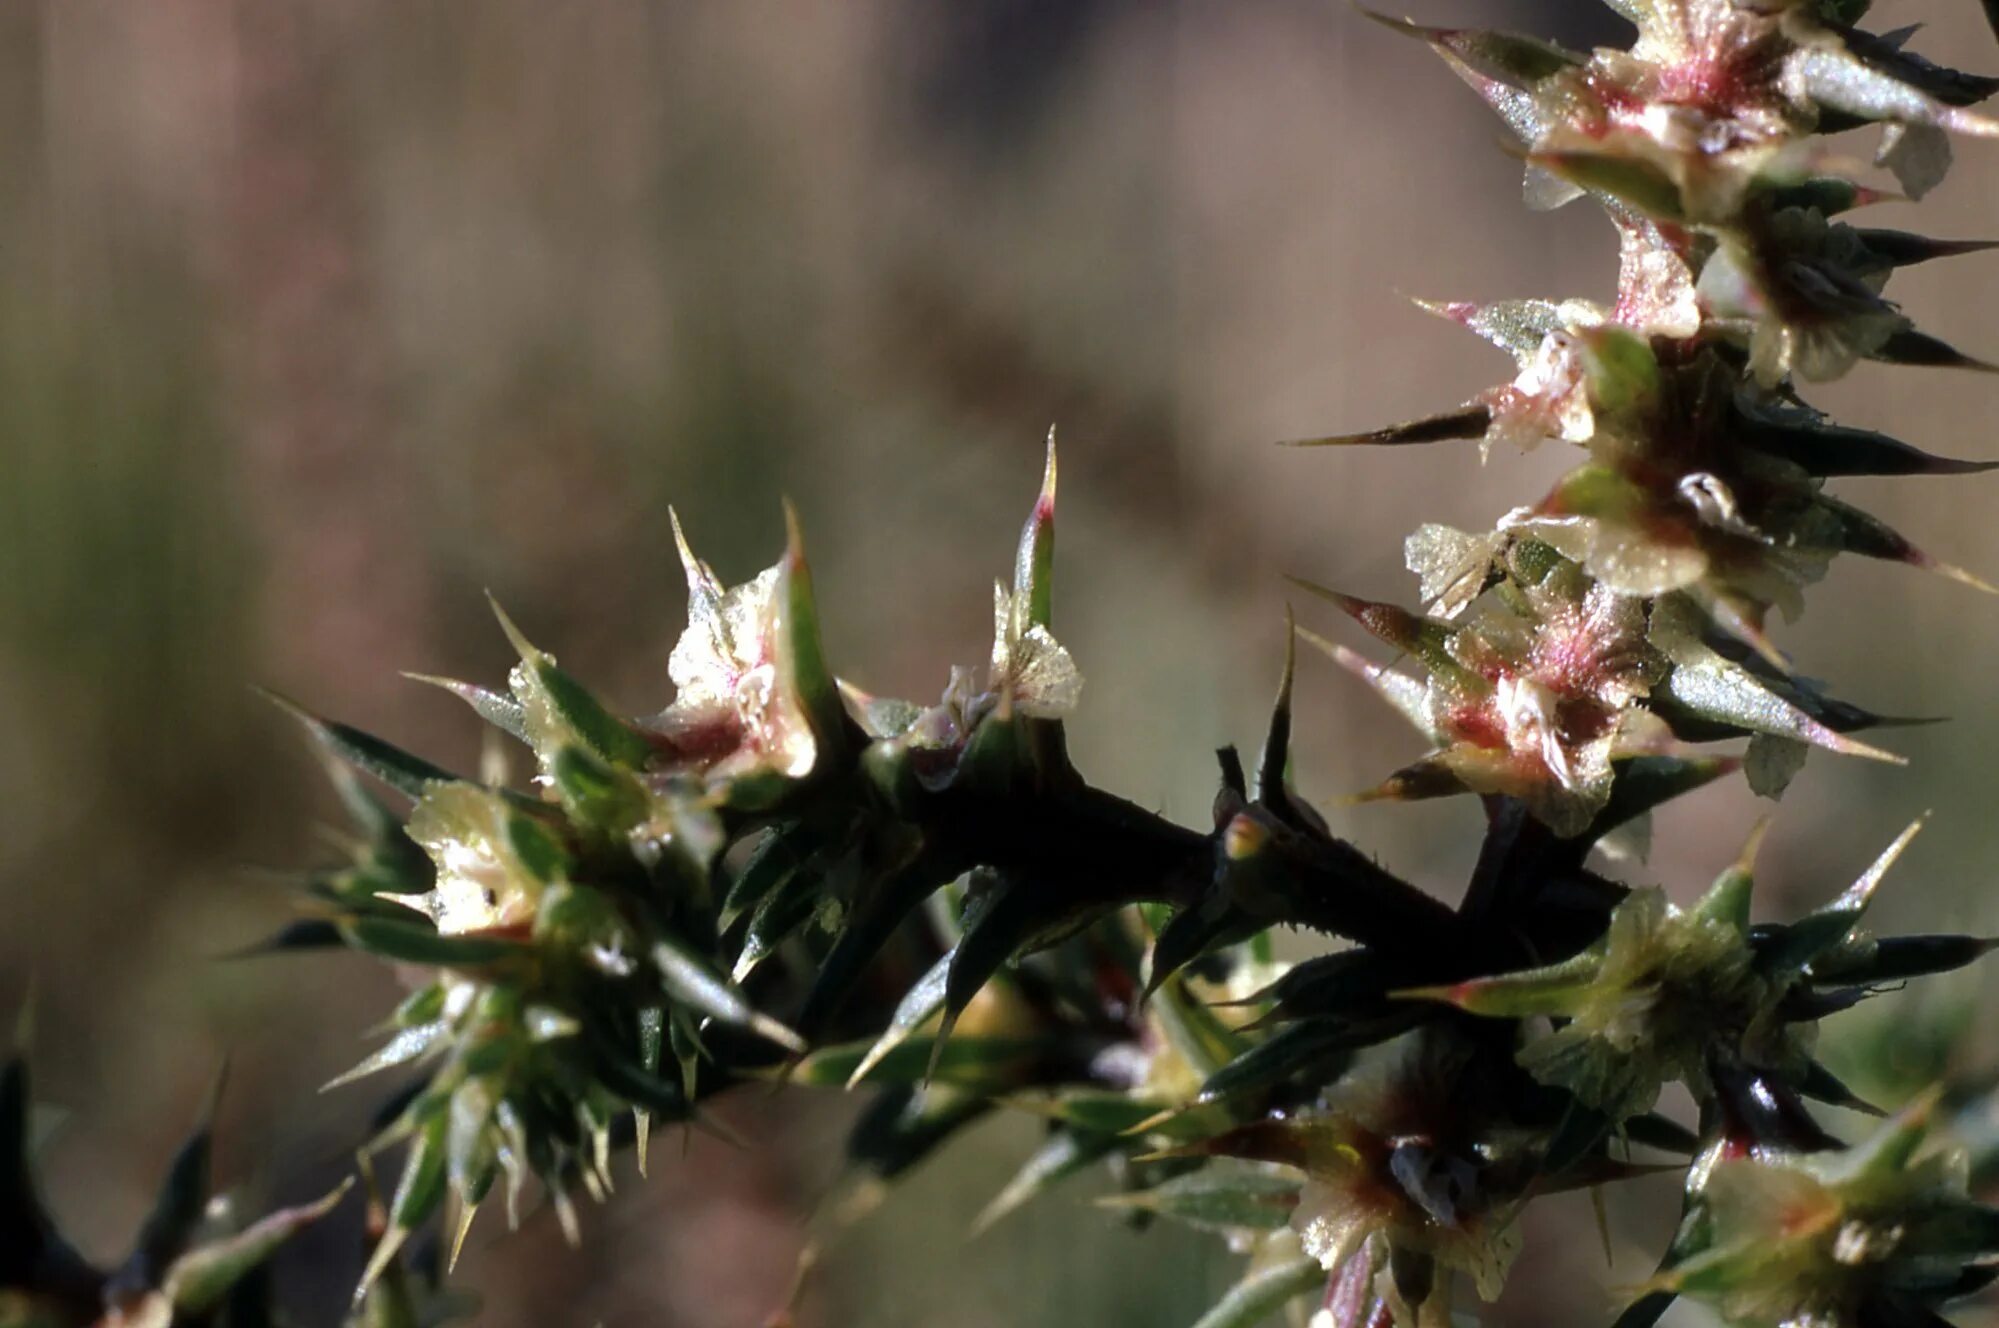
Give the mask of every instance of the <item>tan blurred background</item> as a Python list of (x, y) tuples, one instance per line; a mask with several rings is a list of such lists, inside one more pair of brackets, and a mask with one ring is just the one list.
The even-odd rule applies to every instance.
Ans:
[[(1384, 422), (1451, 404), (1507, 374), (1497, 354), (1410, 308), (1404, 297), (1607, 293), (1615, 246), (1590, 208), (1527, 215), (1495, 120), (1427, 54), (1327, 0), (1003, 0), (642, 3), (637, 0), (8, 0), (0, 20), (0, 1014), (39, 984), (41, 1091), (71, 1113), (48, 1158), (67, 1219), (99, 1254), (124, 1238), (222, 1053), (233, 1056), (222, 1166), (258, 1194), (293, 1199), (339, 1171), (373, 1097), (314, 1089), (357, 1058), (395, 993), (365, 961), (210, 962), (286, 918), (288, 899), (254, 869), (310, 860), (330, 805), (294, 732), (249, 690), (264, 683), (453, 764), (474, 759), (475, 721), (398, 670), (499, 679), (508, 655), (480, 594), (490, 587), (539, 641), (634, 712), (658, 707), (682, 603), (666, 505), (730, 578), (771, 561), (786, 493), (803, 511), (837, 666), (870, 689), (926, 696), (988, 647), (988, 579), (1005, 567), (1051, 421), (1063, 437), (1061, 632), (1090, 679), (1072, 745), (1100, 782), (1190, 821), (1204, 817), (1218, 742), (1254, 742), (1279, 660), (1285, 571), (1401, 598), (1400, 535), (1423, 519), (1479, 525), (1535, 494), (1564, 456), (1293, 453), (1272, 440)], [(1892, 735), (1909, 771), (1816, 759), (1791, 793), (1765, 851), (1767, 911), (1832, 892), (1916, 812), (1937, 812), (1880, 909), (1891, 924), (1991, 928), (1999, 602), (1903, 569), (1842, 565), (1784, 641), (1844, 695), (1888, 712), (1953, 715), (1954, 724)], [(587, 1247), (571, 1253), (543, 1218), (512, 1238), (481, 1228), (460, 1277), (487, 1296), (486, 1324), (756, 1325), (782, 1301), (805, 1215), (830, 1182), (844, 1103), (750, 1097), (729, 1108), (736, 1126), (774, 1145), (749, 1154), (702, 1142), (588, 1217)], [(833, 1253), (804, 1306), (814, 1325), (1172, 1325), (1190, 1321), (1230, 1270), (1209, 1243), (1166, 1231), (1136, 1238), (1088, 1209), (1084, 1184), (969, 1243), (961, 1233), (1032, 1139), (1012, 1121), (979, 1133)], [(1820, 403), (1942, 453), (1998, 458), (1992, 379), (1865, 367)], [(1500, 1323), (1592, 1322), (1650, 1264), (1634, 1246), (1606, 1274), (1584, 1207), (1543, 1212)], [(1329, 803), (1413, 756), (1415, 740), (1329, 666), (1308, 662), (1301, 693), (1305, 785)], [(1941, 556), (1999, 574), (1992, 479), (1844, 485)], [(1336, 823), (1398, 870), (1453, 896), (1473, 849), (1474, 805), (1332, 810)], [(1706, 881), (1761, 809), (1734, 784), (1671, 811), (1646, 874), (1685, 894)], [(1895, 290), (1931, 332), (1999, 356), (1993, 259), (1905, 275)], [(1921, 222), (1943, 235), (1999, 235), (1999, 149), (1974, 144)], [(1582, 45), (1618, 36), (1599, 6), (1432, 0), (1422, 18), (1534, 26)], [(1935, 20), (1924, 49), (1989, 71), (1999, 60), (1970, 3), (1881, 5), (1893, 21)], [(344, 1235), (326, 1235), (287, 1264), (313, 1324), (329, 1323), (349, 1265)], [(1618, 1200), (1620, 1238), (1653, 1239), (1673, 1199), (1663, 1187)], [(1898, 1020), (1930, 1010), (1914, 993), (1883, 1002)]]

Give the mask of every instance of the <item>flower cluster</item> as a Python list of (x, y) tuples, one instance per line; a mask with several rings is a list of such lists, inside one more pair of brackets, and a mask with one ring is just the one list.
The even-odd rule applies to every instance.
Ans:
[(1685, 1082), (1703, 1097), (1713, 1094), (1710, 1066), (1719, 1064), (1804, 1079), (1812, 1076), (1808, 1042), (1797, 1031), (1865, 984), (1866, 959), (1850, 959), (1864, 941), (1857, 931), (1877, 886), (1919, 828), (1918, 822), (1893, 843), (1857, 882), (1825, 907), (1788, 926), (1752, 931), (1749, 919), (1755, 842), (1690, 910), (1677, 909), (1657, 887), (1634, 890), (1614, 909), (1602, 939), (1563, 963), (1411, 993), (1442, 1000), (1473, 1013), (1511, 1018), (1554, 1017), (1560, 1026), (1531, 1038), (1521, 1049), (1520, 1062), (1537, 1080), (1566, 1089), (1581, 1103), (1618, 1121), (1651, 1109), (1666, 1082)]
[[(1664, 735), (1695, 742), (1745, 733), (1763, 735), (1750, 774), (1762, 792), (1775, 793), (1802, 757), (1798, 743), (1881, 756), (1844, 735), (1876, 719), (1815, 694), (1768, 635), (1772, 616), (1795, 618), (1805, 590), (1840, 552), (1900, 561), (1990, 589), (1824, 489), (1834, 476), (1960, 474), (1987, 466), (1935, 457), (1882, 435), (1834, 426), (1798, 398), (1795, 383), (1839, 377), (1859, 360), (1982, 367), (1916, 328), (1880, 291), (1896, 268), (1989, 247), (1850, 225), (1831, 218), (1887, 195), (1851, 183), (1817, 136), (1872, 122), (1887, 125), (1881, 157), (1913, 195), (1937, 183), (1949, 158), (1948, 134), (1999, 135), (1999, 123), (1964, 109), (1999, 84), (1945, 70), (1851, 26), (1853, 5), (1649, 0), (1618, 7), (1640, 30), (1633, 48), (1583, 54), (1507, 34), (1392, 25), (1429, 43), (1522, 137), (1530, 203), (1553, 207), (1587, 194), (1602, 205), (1620, 234), (1620, 273), (1614, 302), (1532, 300), (1427, 306), (1513, 355), (1518, 376), (1450, 413), (1319, 444), (1410, 444), (1469, 437), (1527, 448), (1552, 439), (1580, 446), (1587, 458), (1539, 500), (1510, 511), (1488, 537), (1425, 528), (1409, 541), (1409, 563), (1433, 617), (1453, 623), (1484, 597), (1515, 613), (1552, 553), (1581, 571), (1559, 579), (1563, 605), (1529, 604), (1531, 630), (1504, 632), (1490, 649), (1481, 623), (1429, 631), (1460, 670), (1417, 648), (1418, 628), (1375, 607), (1357, 617), (1432, 674), (1419, 723), (1438, 751), (1382, 790), (1403, 797), (1467, 790), (1526, 797), (1561, 834), (1579, 834), (1603, 799), (1617, 753), (1657, 751)], [(1411, 689), (1344, 651), (1341, 659), (1398, 700)]]
[(1964, 1155), (1960, 1149), (1926, 1147), (1936, 1100), (1933, 1095), (1916, 1101), (1856, 1147), (1804, 1154), (1737, 1152), (1714, 1165), (1699, 1193), (1681, 1259), (1657, 1279), (1658, 1286), (1710, 1303), (1731, 1325), (1809, 1324), (1840, 1328), (1887, 1322), (1940, 1322), (1935, 1307), (1990, 1282), (1989, 1253), (1999, 1236), (1999, 1210), (1967, 1197)]
[[(391, 962), (411, 985), (381, 1049), (353, 1072), (409, 1075), (370, 1150), (405, 1149), (362, 1289), (389, 1287), (420, 1229), (458, 1241), (496, 1187), (509, 1213), (540, 1191), (573, 1234), (572, 1192), (608, 1193), (617, 1149), (664, 1120), (702, 1128), (706, 1100), (737, 1084), (779, 1081), (875, 1090), (850, 1139), (846, 1218), (976, 1118), (1006, 1108), (1044, 1121), (1047, 1139), (987, 1211), (987, 1223), (1095, 1163), (1119, 1182), (1105, 1204), (1133, 1222), (1173, 1218), (1226, 1235), (1248, 1267), (1199, 1328), (1240, 1328), (1306, 1299), (1318, 1328), (1443, 1328), (1465, 1282), (1497, 1296), (1533, 1198), (1667, 1166), (1687, 1173), (1682, 1230), (1622, 1328), (1649, 1326), (1678, 1294), (1760, 1328), (1919, 1324), (1987, 1278), (1999, 1230), (1922, 1138), (1920, 1110), (1850, 1151), (1815, 1121), (1807, 1102), (1865, 1106), (1816, 1056), (1816, 1026), (1895, 983), (1971, 964), (1991, 945), (1977, 936), (1869, 936), (1860, 924), (1905, 835), (1833, 902), (1788, 923), (1752, 923), (1750, 853), (1689, 908), (1602, 875), (1589, 855), (1640, 834), (1653, 807), (1734, 771), (1775, 797), (1811, 748), (1896, 760), (1853, 735), (1885, 721), (1798, 676), (1769, 633), (1841, 552), (1957, 573), (1825, 489), (1844, 475), (1949, 475), (1983, 469), (1826, 421), (1796, 391), (1862, 361), (1965, 366), (1971, 361), (1915, 328), (1881, 293), (1895, 268), (1976, 249), (1837, 219), (1886, 193), (1856, 183), (1822, 136), (1874, 121), (1886, 127), (1879, 160), (1912, 196), (1938, 182), (1952, 135), (1999, 131), (1967, 107), (1997, 89), (1860, 31), (1855, 0), (1612, 0), (1639, 31), (1629, 50), (1576, 53), (1524, 37), (1390, 24), (1431, 44), (1520, 135), (1531, 203), (1595, 197), (1619, 231), (1622, 260), (1615, 300), (1433, 306), (1515, 357), (1515, 377), (1450, 413), (1332, 442), (1571, 444), (1583, 459), (1546, 494), (1478, 533), (1425, 525), (1406, 545), (1421, 612), (1311, 586), (1396, 653), (1387, 665), (1298, 630), (1403, 712), (1430, 747), (1373, 791), (1383, 799), (1476, 793), (1487, 818), (1480, 857), (1460, 904), (1444, 904), (1339, 837), (1291, 783), (1294, 665), (1289, 655), (1255, 770), (1225, 746), (1211, 825), (1188, 829), (1092, 786), (1070, 759), (1063, 722), (1081, 697), (1081, 672), (1053, 633), (1054, 449), (995, 608), (989, 664), (953, 670), (934, 703), (877, 697), (835, 674), (825, 654), (796, 518), (778, 564), (731, 589), (677, 537), (688, 579), (688, 627), (666, 662), (671, 702), (636, 719), (602, 701), (501, 615), (519, 658), (506, 691), (436, 680), (532, 753), (532, 781), (468, 780), (360, 731), (304, 714), (357, 826), (351, 858), (309, 880), (309, 912), (275, 948), (350, 947)], [(1287, 967), (1272, 959), (1273, 929), (1318, 931), (1348, 944)], [(1672, 1083), (1699, 1103), (1691, 1128), (1658, 1109)]]

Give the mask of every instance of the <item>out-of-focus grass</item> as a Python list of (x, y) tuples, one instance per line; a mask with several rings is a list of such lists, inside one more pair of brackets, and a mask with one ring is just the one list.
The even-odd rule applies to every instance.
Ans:
[[(1370, 594), (1407, 596), (1399, 538), (1421, 519), (1479, 524), (1532, 495), (1561, 457), (1288, 453), (1272, 440), (1405, 417), (1463, 397), (1504, 372), (1497, 356), (1409, 309), (1400, 297), (1603, 292), (1613, 256), (1607, 228), (1583, 208), (1530, 218), (1485, 112), (1418, 48), (1308, 0), (1218, 6), (879, 0), (798, 9), (502, 0), (475, 6), (42, 0), (0, 16), (0, 1002), (41, 986), (41, 1082), (75, 1117), (52, 1151), (53, 1189), (92, 1242), (129, 1230), (163, 1156), (225, 1047), (237, 1066), (224, 1121), (225, 1167), (290, 1196), (335, 1167), (362, 1130), (366, 1093), (314, 1096), (393, 997), (387, 976), (338, 959), (250, 967), (209, 962), (285, 917), (284, 895), (243, 868), (306, 860), (326, 805), (302, 748), (248, 688), (269, 683), (461, 765), (475, 758), (472, 724), (397, 669), (499, 677), (506, 655), (478, 591), (490, 586), (541, 640), (636, 711), (660, 705), (679, 600), (665, 505), (677, 502), (702, 552), (732, 576), (752, 573), (776, 549), (780, 493), (803, 509), (837, 664), (871, 689), (926, 694), (987, 649), (986, 579), (1002, 568), (1051, 421), (1063, 434), (1061, 631), (1090, 679), (1073, 746), (1101, 782), (1193, 821), (1204, 815), (1217, 742), (1254, 740), (1274, 676), (1287, 570)], [(1830, 893), (1918, 810), (1937, 814), (1881, 905), (1885, 925), (1992, 927), (1988, 769), (1999, 604), (1900, 569), (1842, 566), (1784, 642), (1847, 695), (1887, 711), (1953, 714), (1953, 724), (1893, 734), (1908, 771), (1815, 760), (1785, 804), (1764, 855), (1767, 909)], [(806, 1307), (823, 1324), (1156, 1324), (1186, 1320), (1228, 1270), (1208, 1244), (1162, 1231), (1134, 1237), (1084, 1205), (1086, 1185), (964, 1244), (964, 1226), (1031, 1143), (1027, 1124), (1004, 1123), (924, 1172), (833, 1254)], [(568, 1254), (545, 1222), (475, 1246), (465, 1275), (491, 1296), (485, 1323), (749, 1323), (781, 1297), (805, 1217), (827, 1180), (838, 1107), (786, 1100), (743, 1108), (773, 1145), (750, 1158), (702, 1145), (592, 1218), (593, 1243)], [(1300, 687), (1304, 785), (1328, 802), (1408, 760), (1416, 745), (1346, 679), (1309, 661)], [(1865, 368), (1822, 400), (1935, 450), (1991, 457), (1989, 379)], [(1999, 571), (1985, 481), (1847, 486), (1941, 556)], [(1384, 860), (1449, 895), (1471, 853), (1475, 809), (1447, 806), (1329, 810)], [(1599, 1312), (1586, 1211), (1553, 1208), (1501, 1318), (1525, 1324)], [(1733, 787), (1671, 812), (1648, 874), (1689, 891), (1721, 864), (1759, 807)], [(1977, 352), (1999, 344), (1979, 258), (1897, 279), (1924, 325)], [(1995, 233), (1992, 153), (1970, 144), (1958, 179), (1921, 212), (1938, 233)], [(290, 1269), (330, 1307), (348, 1251), (334, 1233)], [(1969, 6), (1935, 15), (1933, 50), (1985, 50)], [(1437, 3), (1426, 18), (1538, 20), (1542, 7)], [(1620, 1237), (1667, 1196), (1612, 1205)]]

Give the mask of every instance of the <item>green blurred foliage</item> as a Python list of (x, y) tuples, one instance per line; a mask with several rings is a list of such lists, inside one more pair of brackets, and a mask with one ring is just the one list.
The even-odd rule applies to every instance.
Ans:
[[(290, 728), (249, 692), (261, 682), (461, 765), (475, 760), (474, 723), (398, 669), (499, 681), (509, 656), (478, 592), (493, 589), (534, 638), (635, 710), (658, 708), (680, 607), (666, 502), (729, 579), (768, 562), (788, 493), (806, 519), (835, 667), (870, 689), (922, 696), (985, 651), (992, 551), (1008, 547), (1051, 421), (1064, 435), (1064, 637), (1091, 683), (1071, 744), (1099, 783), (1197, 821), (1213, 789), (1212, 746), (1254, 737), (1277, 665), (1285, 571), (1402, 598), (1401, 535), (1423, 519), (1477, 525), (1538, 488), (1560, 459), (1297, 455), (1268, 442), (1411, 414), (1485, 384), (1494, 364), (1400, 299), (1603, 292), (1610, 243), (1593, 216), (1529, 217), (1482, 110), (1410, 44), (1307, 0), (1232, 5), (879, 0), (782, 9), (612, 0), (596, 5), (33, 0), (0, 11), (0, 1010), (40, 987), (42, 1092), (89, 1123), (52, 1141), (49, 1182), (80, 1241), (107, 1249), (143, 1215), (152, 1174), (226, 1047), (239, 1068), (218, 1129), (229, 1171), (286, 1200), (326, 1189), (370, 1109), (365, 1089), (315, 1097), (393, 995), (369, 966), (339, 959), (273, 968), (210, 961), (287, 915), (255, 866), (304, 862), (317, 847), (289, 829), (331, 811)], [(1815, 899), (1923, 807), (1937, 815), (1878, 907), (1882, 929), (1992, 929), (1989, 661), (1999, 654), (1999, 607), (1951, 584), (1845, 566), (1786, 642), (1861, 703), (1955, 720), (1894, 735), (1910, 770), (1816, 760), (1788, 797), (1763, 856), (1771, 910)], [(842, 1101), (792, 1097), (736, 1103), (731, 1122), (769, 1149), (662, 1146), (570, 1254), (546, 1218), (469, 1251), (460, 1273), (487, 1297), (486, 1323), (754, 1324), (784, 1299), (806, 1218), (830, 1181)], [(1032, 1140), (1008, 1121), (920, 1176), (828, 1256), (803, 1301), (807, 1322), (981, 1325), (1179, 1322), (1226, 1284), (1208, 1242), (1177, 1232), (1135, 1236), (1067, 1193), (967, 1244), (962, 1233)], [(1990, 382), (1867, 367), (1819, 404), (1939, 451), (1990, 457)], [(1300, 784), (1325, 804), (1416, 754), (1391, 717), (1329, 668), (1300, 679)], [(1337, 828), (1433, 889), (1463, 877), (1478, 813), (1456, 806), (1330, 810)], [(1856, 483), (1847, 491), (1954, 563), (1999, 571), (1988, 490)], [(1534, 1232), (1500, 1319), (1527, 1324), (1595, 1314), (1587, 1204), (1567, 1205), (1560, 1230)], [(1707, 880), (1759, 809), (1736, 793), (1707, 792), (1670, 814), (1644, 880)], [(1981, 280), (1919, 269), (1899, 294), (1952, 343), (1992, 356), (1999, 318)], [(1992, 155), (1978, 146), (1925, 217), (1937, 233), (1999, 233)], [(351, 1271), (352, 1232), (328, 1231), (280, 1264), (330, 1323)], [(1612, 1215), (1619, 1250), (1655, 1240), (1658, 1217), (1633, 1200)], [(1988, 40), (1968, 5), (1939, 17), (1933, 45)], [(1438, 1), (1424, 18), (1494, 20), (1493, 6)]]

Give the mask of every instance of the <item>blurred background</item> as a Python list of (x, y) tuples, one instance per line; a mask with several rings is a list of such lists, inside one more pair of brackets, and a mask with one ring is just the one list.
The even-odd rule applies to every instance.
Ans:
[[(48, 1154), (50, 1188), (93, 1253), (124, 1240), (222, 1055), (233, 1058), (219, 1165), (257, 1199), (297, 1200), (343, 1168), (375, 1095), (315, 1088), (360, 1057), (395, 988), (363, 959), (214, 962), (287, 919), (291, 902), (266, 871), (314, 860), (332, 805), (294, 729), (250, 690), (261, 683), (461, 768), (476, 758), (477, 721), (399, 669), (498, 681), (510, 658), (480, 593), (490, 587), (535, 639), (634, 713), (659, 708), (683, 605), (667, 504), (730, 580), (774, 560), (783, 494), (802, 510), (837, 667), (870, 690), (926, 697), (988, 650), (991, 576), (1005, 569), (1051, 422), (1063, 437), (1061, 633), (1090, 680), (1071, 746), (1095, 780), (1191, 822), (1206, 818), (1216, 744), (1256, 741), (1279, 663), (1287, 571), (1379, 597), (1413, 598), (1399, 542), (1421, 520), (1479, 526), (1539, 492), (1564, 455), (1289, 452), (1271, 443), (1438, 410), (1510, 374), (1499, 355), (1409, 306), (1406, 296), (1607, 295), (1615, 268), (1612, 231), (1590, 207), (1528, 215), (1496, 120), (1425, 51), (1324, 0), (859, 0), (789, 4), (352, 0), (17, 0), (0, 11), (0, 1015), (39, 989), (39, 1091), (69, 1113)], [(1787, 798), (1764, 852), (1763, 910), (1778, 914), (1837, 890), (1914, 814), (1936, 812), (1879, 906), (1885, 925), (1993, 930), (1996, 604), (1946, 580), (1847, 559), (1781, 640), (1842, 695), (1880, 710), (1955, 720), (1890, 735), (1909, 770), (1815, 758)], [(545, 1215), (511, 1238), (482, 1226), (460, 1271), (495, 1325), (757, 1325), (784, 1300), (807, 1216), (832, 1182), (845, 1102), (745, 1094), (725, 1110), (754, 1153), (700, 1139), (587, 1218), (588, 1242), (571, 1252)], [(1034, 1130), (1009, 1120), (978, 1133), (830, 1252), (803, 1305), (811, 1325), (1171, 1325), (1190, 1321), (1232, 1271), (1211, 1243), (1163, 1231), (1136, 1238), (1088, 1207), (1085, 1183), (969, 1242), (966, 1223), (1021, 1159)], [(1332, 806), (1417, 754), (1416, 740), (1354, 682), (1314, 658), (1301, 676), (1301, 779), (1342, 829), (1402, 873), (1454, 898), (1476, 843), (1476, 805)], [(1611, 1198), (1617, 1260), (1606, 1273), (1585, 1202), (1539, 1208), (1498, 1324), (1599, 1321), (1615, 1286), (1643, 1278), (1676, 1202), (1668, 1185)], [(1817, 403), (1937, 452), (1999, 458), (1990, 378), (1864, 366)], [(1847, 482), (1840, 488), (1946, 559), (1999, 574), (1991, 480)], [(1640, 876), (1689, 896), (1729, 859), (1762, 805), (1730, 783), (1674, 807)], [(1895, 289), (1925, 328), (1977, 354), (1999, 355), (1992, 259), (1906, 273)], [(1974, 143), (1919, 224), (1945, 236), (1999, 235), (1999, 150)], [(1530, 27), (1584, 46), (1621, 37), (1598, 6), (1429, 0), (1422, 18)], [(350, 1229), (287, 1256), (306, 1323), (329, 1324), (353, 1266)], [(1972, 4), (1901, 5), (1930, 53), (1988, 70), (1999, 62)], [(1833, 1029), (1859, 1046), (1980, 997), (1977, 979), (1887, 998)], [(1349, 641), (1349, 626), (1308, 602), (1305, 621)]]

